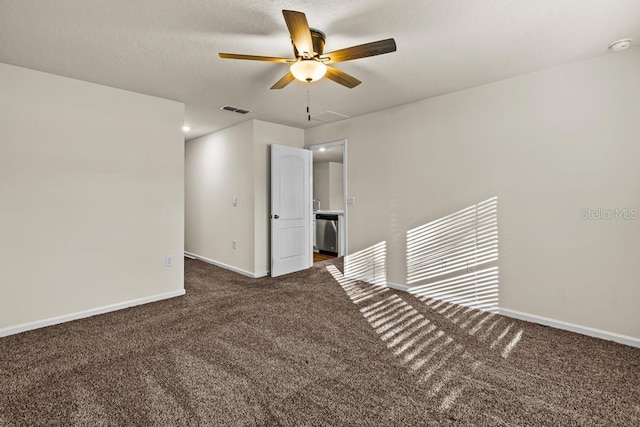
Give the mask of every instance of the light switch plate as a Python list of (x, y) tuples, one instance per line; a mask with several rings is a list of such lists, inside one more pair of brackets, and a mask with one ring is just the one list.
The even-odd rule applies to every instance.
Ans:
[(355, 196), (350, 196), (352, 197), (347, 197), (347, 206), (355, 206), (356, 202), (356, 200)]

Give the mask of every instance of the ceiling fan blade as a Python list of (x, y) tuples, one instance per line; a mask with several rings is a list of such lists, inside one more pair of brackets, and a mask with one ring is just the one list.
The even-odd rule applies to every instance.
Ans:
[(361, 83), (358, 79), (340, 70), (333, 67), (328, 66), (325, 76), (331, 80), (344, 86), (351, 89), (355, 87)]
[(267, 56), (249, 55), (242, 54), (224, 53), (219, 53), (219, 58), (230, 59), (252, 60), (261, 61), (283, 63), (290, 63), (295, 62), (295, 59), (276, 57)]
[(281, 89), (288, 85), (290, 83), (295, 80), (295, 78), (291, 72), (288, 72), (288, 73), (272, 86), (271, 89)]
[[(378, 41), (342, 49), (338, 50), (322, 55), (321, 59), (326, 64), (346, 61), (388, 53), (396, 51), (396, 44), (394, 38), (387, 39)], [(324, 58), (329, 58), (328, 60), (324, 60)]]
[(313, 44), (310, 29), (305, 14), (301, 12), (286, 10), (282, 10), (285, 21), (290, 33), (291, 39), (298, 53), (302, 55), (306, 52), (311, 57), (313, 57)]

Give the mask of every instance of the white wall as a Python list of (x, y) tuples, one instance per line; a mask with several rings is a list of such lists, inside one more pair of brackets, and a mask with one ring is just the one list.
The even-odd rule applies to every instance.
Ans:
[(313, 199), (319, 201), (321, 209), (328, 210), (330, 209), (330, 185), (329, 162), (313, 163)]
[(500, 307), (634, 337), (640, 337), (640, 270), (637, 266), (640, 253), (640, 219), (582, 220), (582, 209), (640, 208), (640, 120), (640, 48), (618, 54), (612, 54), (434, 98), (369, 115), (308, 129), (305, 133), (306, 146), (345, 138), (349, 141), (348, 166), (349, 196), (356, 196), (357, 205), (349, 208), (349, 254), (383, 241), (387, 244), (388, 281), (406, 284), (405, 241), (407, 230), (498, 195), (500, 254)]
[(320, 206), (322, 210), (344, 210), (343, 177), (343, 164), (335, 162), (318, 162), (313, 165), (314, 169), (313, 176), (313, 198), (320, 201)]
[(329, 184), (330, 188), (329, 201), (329, 210), (344, 210), (344, 199), (343, 176), (343, 163), (329, 162)]
[[(263, 276), (267, 274), (270, 264), (269, 240), (270, 182), (270, 144), (277, 144), (303, 147), (304, 133), (301, 129), (255, 120), (250, 120), (238, 125), (191, 140), (186, 145), (186, 228), (185, 251), (250, 276)], [(238, 206), (232, 206), (232, 198), (237, 196)], [(237, 249), (232, 248), (232, 240), (237, 240)]]
[[(183, 161), (184, 139), (180, 128), (183, 122), (183, 104), (4, 64), (0, 64), (0, 319), (0, 334), (29, 328), (47, 320), (135, 300), (183, 294)], [(165, 267), (165, 255), (173, 255), (175, 266)]]
[[(242, 270), (246, 272), (254, 272), (254, 186), (252, 169), (253, 165), (253, 123), (248, 121), (243, 123), (193, 140), (186, 143), (185, 163), (185, 198), (186, 204), (185, 251), (190, 252)], [(232, 248), (232, 240), (237, 240), (237, 249)], [(234, 197), (238, 198), (236, 207), (232, 202)]]

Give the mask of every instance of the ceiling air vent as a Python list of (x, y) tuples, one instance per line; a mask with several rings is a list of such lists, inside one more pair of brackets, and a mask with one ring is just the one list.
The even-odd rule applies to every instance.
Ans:
[(251, 112), (250, 110), (244, 109), (238, 107), (227, 105), (224, 106), (220, 108), (220, 109), (237, 113), (242, 114), (246, 114)]
[(325, 112), (310, 116), (313, 119), (325, 123), (330, 123), (346, 119), (351, 117), (336, 112), (330, 111)]

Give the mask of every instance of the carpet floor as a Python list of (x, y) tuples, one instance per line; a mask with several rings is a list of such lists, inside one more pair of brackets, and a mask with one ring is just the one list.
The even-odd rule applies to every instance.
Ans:
[(331, 426), (528, 425), (569, 426), (573, 425), (640, 426), (640, 349), (503, 317), (348, 280), (341, 276), (339, 259), (317, 263), (312, 269), (278, 278), (252, 279), (188, 258), (185, 262), (185, 296), (15, 335), (0, 339), (0, 425), (116, 425)]

